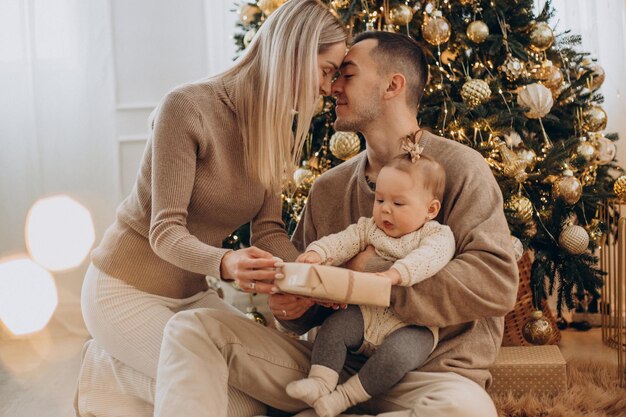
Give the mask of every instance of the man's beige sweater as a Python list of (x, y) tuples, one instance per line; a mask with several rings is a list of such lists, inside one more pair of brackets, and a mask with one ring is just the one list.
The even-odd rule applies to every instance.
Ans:
[(287, 261), (293, 261), (299, 255), (285, 233), (281, 217), (282, 203), (279, 196), (273, 196), (266, 192), (258, 180), (250, 178), (246, 173), (243, 157), (243, 141), (237, 121), (232, 82), (219, 78), (181, 86), (168, 94), (160, 104), (151, 137), (148, 142), (133, 190), (118, 208), (115, 222), (107, 230), (100, 244), (92, 253), (92, 261), (99, 269), (144, 291), (173, 298), (184, 298), (207, 289), (206, 275), (219, 277), (221, 260), (227, 250), (221, 248), (221, 242), (239, 226), (252, 221), (252, 243), (262, 249), (267, 250)]
[[(392, 304), (399, 317), (406, 322), (440, 328), (440, 343), (420, 370), (435, 372), (454, 372), (467, 377), (484, 386), (490, 382), (489, 367), (494, 363), (503, 334), (505, 314), (513, 307), (517, 295), (518, 273), (507, 223), (505, 219), (501, 192), (490, 169), (481, 155), (467, 146), (424, 132), (421, 141), (425, 154), (439, 161), (447, 172), (446, 188), (438, 221), (450, 227), (456, 239), (456, 257), (431, 278), (410, 287), (395, 286), (392, 291)], [(292, 239), (298, 248), (303, 249), (312, 242), (324, 236), (341, 231), (361, 217), (371, 215), (375, 195), (365, 181), (366, 152), (359, 155), (324, 174), (314, 183), (305, 210)], [(332, 311), (315, 306), (297, 321), (281, 321), (284, 327), (300, 333), (322, 322)], [(389, 268), (388, 264), (378, 269)]]

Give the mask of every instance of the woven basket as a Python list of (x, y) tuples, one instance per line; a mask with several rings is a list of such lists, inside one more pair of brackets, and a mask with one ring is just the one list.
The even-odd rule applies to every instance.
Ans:
[[(516, 303), (512, 311), (507, 314), (505, 318), (505, 326), (502, 346), (530, 346), (532, 345), (523, 338), (522, 330), (525, 324), (531, 320), (531, 315), (534, 310), (532, 299), (532, 294), (530, 282), (532, 264), (529, 252), (527, 250), (518, 263), (519, 273), (520, 278)], [(553, 333), (551, 338), (547, 344), (555, 344), (559, 342), (561, 338), (560, 333), (556, 325), (556, 320), (550, 309), (546, 300), (542, 300), (542, 308), (544, 319), (548, 320), (553, 329)]]

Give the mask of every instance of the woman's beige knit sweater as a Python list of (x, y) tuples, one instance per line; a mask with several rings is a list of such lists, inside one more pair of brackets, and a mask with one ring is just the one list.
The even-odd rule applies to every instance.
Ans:
[(258, 180), (247, 176), (243, 156), (243, 141), (237, 121), (232, 81), (219, 78), (214, 78), (182, 86), (169, 93), (160, 104), (133, 190), (117, 209), (116, 220), (106, 231), (100, 244), (92, 253), (92, 262), (101, 270), (146, 292), (174, 298), (184, 298), (207, 289), (206, 276), (219, 277), (221, 260), (228, 249), (221, 249), (221, 242), (239, 226), (251, 221), (252, 244), (287, 261), (294, 261), (298, 254), (285, 232), (281, 218), (281, 198), (266, 192)]

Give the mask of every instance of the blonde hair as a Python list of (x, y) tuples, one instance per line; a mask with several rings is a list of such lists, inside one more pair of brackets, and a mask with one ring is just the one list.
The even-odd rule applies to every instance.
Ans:
[[(286, 178), (299, 163), (304, 142), (307, 136), (319, 93), (317, 61), (318, 54), (337, 42), (346, 41), (347, 34), (343, 26), (319, 0), (290, 0), (273, 12), (261, 27), (245, 51), (232, 68), (220, 75), (235, 79), (236, 110), (244, 142), (244, 156), (249, 174), (259, 179), (263, 186), (274, 193), (279, 193)], [(292, 130), (296, 113), (295, 136)]]
[(416, 162), (412, 163), (410, 155), (404, 153), (394, 158), (385, 166), (394, 168), (407, 173), (422, 184), (426, 190), (430, 191), (437, 200), (442, 201), (445, 189), (446, 175), (444, 168), (440, 163), (431, 157), (422, 154)]

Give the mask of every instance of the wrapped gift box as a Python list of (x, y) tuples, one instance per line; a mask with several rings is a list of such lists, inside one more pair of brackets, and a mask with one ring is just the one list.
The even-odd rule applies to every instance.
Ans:
[(565, 390), (567, 386), (566, 363), (558, 347), (554, 345), (546, 346), (502, 347), (495, 363), (490, 370), (493, 377), (493, 383), (488, 391), (492, 394), (504, 394), (509, 391), (518, 396), (531, 391), (538, 393), (555, 394)]
[(380, 306), (390, 306), (391, 279), (371, 273), (364, 273), (352, 271), (348, 269), (331, 266), (299, 263), (286, 263), (283, 268), (284, 278), (275, 281), (276, 285), (282, 292), (305, 296), (313, 298), (341, 303)]

